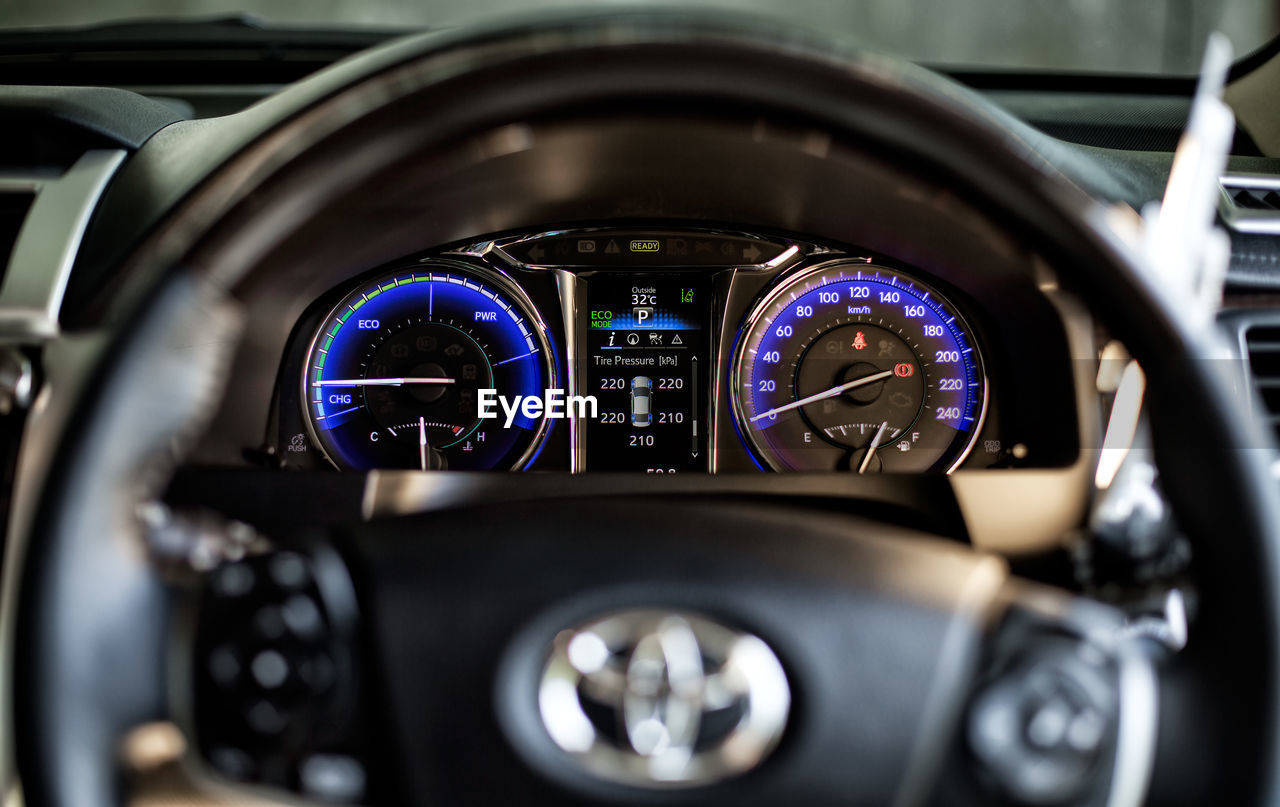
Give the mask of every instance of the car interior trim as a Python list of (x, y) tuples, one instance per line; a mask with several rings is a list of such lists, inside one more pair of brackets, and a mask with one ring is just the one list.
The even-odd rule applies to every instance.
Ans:
[[(817, 803), (1137, 805), (1279, 802), (1280, 516), (1272, 426), (1280, 425), (1280, 368), (1267, 380), (1254, 353), (1280, 354), (1276, 299), (1235, 292), (1214, 318), (1178, 299), (1169, 267), (1139, 248), (1172, 155), (1076, 146), (1037, 132), (935, 73), (780, 26), (627, 10), (397, 40), (287, 88), (241, 115), (173, 124), (130, 151), (63, 151), (61, 163), (0, 176), (24, 220), (0, 294), (0, 355), (31, 359), (35, 399), (20, 406), (0, 618), (0, 803), (122, 805), (144, 800), (118, 764), (126, 730), (171, 720), (188, 745), (174, 772), (197, 799), (378, 804), (557, 803), (648, 803), (558, 754), (530, 697), (551, 647), (612, 611), (705, 615), (768, 645), (796, 699), (769, 768), (683, 795), (658, 786), (652, 803)], [(413, 463), (345, 460), (316, 433), (365, 402), (369, 443), (417, 400), (475, 386), (484, 419), (490, 391), (538, 391), (510, 378), (537, 353), (547, 394), (599, 392), (617, 430), (544, 416), (532, 441), (488, 464), (428, 464), (427, 418), (414, 411)], [(1237, 248), (1280, 236), (1280, 183), (1261, 161), (1204, 171), (1204, 224), (1233, 230)], [(852, 412), (830, 427), (870, 439), (827, 467), (770, 463), (738, 425), (804, 415), (814, 436), (847, 394)], [(423, 322), (491, 322), (486, 302), (441, 306), (469, 278), (482, 283), (529, 343), (477, 338), (431, 367)], [(870, 406), (933, 382), (950, 394), (981, 385), (980, 405), (921, 407), (896, 438)], [(924, 456), (902, 439), (920, 420), (976, 422), (917, 473), (896, 473), (879, 448)], [(653, 437), (682, 422), (677, 460), (613, 461), (607, 436)], [(605, 644), (631, 688), (652, 642), (685, 634), (651, 629), (648, 615), (625, 645)], [(318, 758), (352, 763), (359, 789), (324, 793), (305, 771)], [(1008, 694), (1016, 722), (979, 723), (978, 690)], [(620, 749), (613, 695), (577, 702)], [(263, 617), (305, 598), (321, 631)], [(1117, 402), (1119, 366), (1151, 382), (1130, 408)], [(792, 284), (846, 264), (862, 285), (836, 274), (826, 293)], [(891, 275), (868, 327), (873, 311), (863, 267)], [(720, 239), (701, 256), (669, 244), (696, 232)], [(700, 680), (711, 656), (662, 654), (665, 672), (692, 658)], [(736, 400), (760, 378), (770, 394), (746, 412)], [(1129, 487), (1144, 506), (1103, 524)], [(1044, 772), (1062, 751), (1072, 765), (1065, 786)], [(693, 689), (664, 704), (713, 713)], [(1081, 730), (1047, 739), (1056, 711)], [(346, 581), (335, 599), (322, 580), (330, 563)], [(216, 650), (230, 654), (236, 671), (218, 681)], [(293, 583), (276, 572), (280, 558), (303, 566)], [(760, 354), (761, 375), (738, 377), (749, 355)], [(1010, 744), (980, 745), (974, 724)], [(239, 593), (218, 581), (248, 572)]]
[(48, 339), (59, 333), (59, 313), (81, 240), (102, 194), (126, 156), (125, 150), (89, 150), (61, 176), (55, 179), (34, 179), (35, 198), (19, 233), (0, 292), (0, 338), (14, 341)]
[(1151, 661), (1133, 642), (1117, 642), (1115, 650), (1119, 662), (1118, 732), (1112, 779), (1107, 800), (1107, 807), (1139, 807), (1145, 802), (1154, 768), (1157, 742), (1159, 705), (1158, 682)]
[(1221, 192), (1218, 208), (1220, 217), (1225, 225), (1236, 232), (1269, 235), (1280, 235), (1280, 204), (1269, 205), (1270, 209), (1257, 209), (1243, 206), (1235, 201), (1232, 195), (1235, 190), (1266, 192), (1268, 197), (1275, 196), (1280, 197), (1280, 178), (1275, 176), (1238, 172), (1228, 172), (1221, 177), (1220, 184)]
[[(568, 389), (577, 390), (585, 377), (585, 358), (578, 356), (578, 340), (582, 338), (578, 331), (579, 304), (583, 281), (574, 274), (562, 269), (554, 270), (565, 336), (564, 351)], [(586, 460), (585, 431), (579, 419), (568, 419), (570, 438), (570, 473), (578, 473), (585, 469)]]

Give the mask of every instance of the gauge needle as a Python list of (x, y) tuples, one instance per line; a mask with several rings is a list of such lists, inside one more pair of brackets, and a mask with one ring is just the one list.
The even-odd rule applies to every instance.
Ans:
[(424, 417), (419, 417), (420, 444), (420, 455), (421, 469), (424, 471), (428, 470), (427, 458), (428, 456), (428, 441)]
[(772, 409), (750, 418), (750, 423), (821, 400), (837, 396), (849, 390), (894, 376), (894, 370), (886, 370), (844, 383), (823, 391)]
[(333, 386), (402, 386), (408, 384), (455, 384), (455, 379), (443, 377), (401, 377), (398, 378), (333, 379), (319, 380), (313, 382), (312, 386), (316, 387)]
[(888, 427), (887, 421), (883, 421), (876, 434), (871, 441), (868, 447), (867, 452), (860, 465), (858, 471), (859, 474), (864, 474), (873, 458), (882, 438)]

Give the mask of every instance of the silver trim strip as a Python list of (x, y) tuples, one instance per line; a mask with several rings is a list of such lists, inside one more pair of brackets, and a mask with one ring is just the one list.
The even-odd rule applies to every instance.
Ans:
[(19, 189), (29, 189), (34, 185), (35, 197), (17, 237), (0, 293), (0, 340), (46, 340), (59, 334), (58, 317), (75, 259), (87, 226), (103, 192), (126, 156), (125, 150), (92, 150), (87, 152), (59, 178), (7, 179), (3, 185)]
[(753, 266), (738, 267), (746, 272), (753, 269), (776, 269), (788, 264), (803, 257), (799, 247), (793, 244), (773, 259), (765, 263)]
[(1261, 396), (1258, 384), (1259, 379), (1254, 370), (1248, 342), (1248, 334), (1251, 329), (1258, 327), (1273, 327), (1280, 326), (1280, 313), (1272, 309), (1234, 311), (1228, 318), (1219, 317), (1219, 325), (1228, 329), (1228, 338), (1237, 351), (1235, 358), (1239, 360), (1243, 374), (1241, 378), (1242, 388), (1247, 397), (1250, 413), (1265, 431), (1271, 429), (1270, 418), (1272, 414)]
[[(580, 366), (578, 346), (579, 334), (578, 324), (580, 291), (579, 286), (582, 282), (574, 273), (561, 269), (553, 269), (560, 300), (563, 329), (565, 336), (565, 355), (568, 395), (582, 395), (587, 393), (579, 387), (586, 382), (586, 366)], [(579, 419), (571, 417), (568, 421), (570, 436), (570, 473), (579, 473), (586, 469), (585, 431)]]
[(1280, 192), (1280, 177), (1268, 175), (1229, 172), (1223, 175), (1219, 180), (1220, 193), (1218, 209), (1221, 218), (1227, 227), (1238, 232), (1254, 234), (1280, 235), (1280, 211), (1255, 210), (1239, 207), (1229, 193), (1229, 189), (1265, 189)]
[[(30, 177), (19, 177), (0, 175), (0, 193), (28, 193), (33, 194), (39, 190), (42, 180)], [(47, 179), (57, 179), (56, 175), (52, 175)]]
[[(1011, 576), (1007, 562), (994, 556), (985, 556), (970, 567), (952, 608), (952, 616), (938, 646), (938, 660), (949, 660), (950, 664), (939, 664), (926, 697), (928, 714), (937, 726), (961, 726), (967, 707), (965, 698), (954, 698), (945, 683), (948, 678), (970, 675), (978, 668), (980, 651), (969, 647), (969, 631), (972, 624), (984, 624), (991, 618), (991, 608)], [(926, 803), (934, 781), (945, 763), (949, 745), (936, 742), (936, 738), (921, 733), (912, 744), (908, 764), (891, 804), (895, 807)]]
[(1121, 641), (1115, 649), (1119, 665), (1119, 710), (1116, 745), (1111, 783), (1106, 803), (1108, 807), (1140, 807), (1145, 801), (1155, 761), (1159, 713), (1157, 676), (1150, 662), (1135, 643)]
[(142, 95), (185, 98), (190, 97), (229, 96), (240, 96), (255, 100), (275, 93), (284, 88), (284, 84), (265, 83), (261, 84), (214, 84), (206, 85), (184, 84), (156, 84), (123, 86), (122, 89)]
[[(10, 515), (0, 574), (0, 715), (13, 715), (14, 632), (17, 602), (28, 543), (34, 539), (31, 529), (43, 484), (58, 443), (76, 414), (76, 402), (107, 344), (106, 336), (100, 332), (68, 336), (51, 342), (43, 352), (44, 383), (36, 393), (22, 437), (23, 445), (15, 466)], [(19, 784), (16, 770), (14, 720), (0, 720), (0, 799), (8, 806)]]

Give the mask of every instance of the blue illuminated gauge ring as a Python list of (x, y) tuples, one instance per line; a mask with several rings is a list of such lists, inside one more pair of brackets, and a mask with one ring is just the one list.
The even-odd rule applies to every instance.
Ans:
[(548, 428), (548, 419), (515, 412), (509, 423), (495, 404), (496, 418), (479, 417), (480, 390), (494, 390), (494, 399), (543, 398), (547, 390), (557, 388), (554, 357), (545, 324), (525, 293), (502, 272), (460, 261), (437, 259), (382, 274), (355, 287), (327, 314), (309, 344), (302, 382), (303, 407), (309, 435), (329, 462), (339, 469), (489, 470), (525, 468), (539, 452)]
[(959, 312), (935, 289), (898, 269), (842, 259), (811, 266), (782, 280), (748, 315), (736, 344), (730, 380), (736, 429), (759, 464), (774, 470), (876, 472), (954, 471), (970, 453), (982, 428), (987, 408), (987, 383), (979, 350)]

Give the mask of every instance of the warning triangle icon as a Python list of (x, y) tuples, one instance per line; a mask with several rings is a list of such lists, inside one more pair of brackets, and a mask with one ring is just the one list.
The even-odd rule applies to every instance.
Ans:
[(681, 345), (682, 341), (677, 333), (673, 338), (670, 344), (673, 345)]
[(620, 251), (619, 247), (615, 240), (610, 240), (607, 245), (604, 251), (605, 253), (614, 254), (619, 253)]

